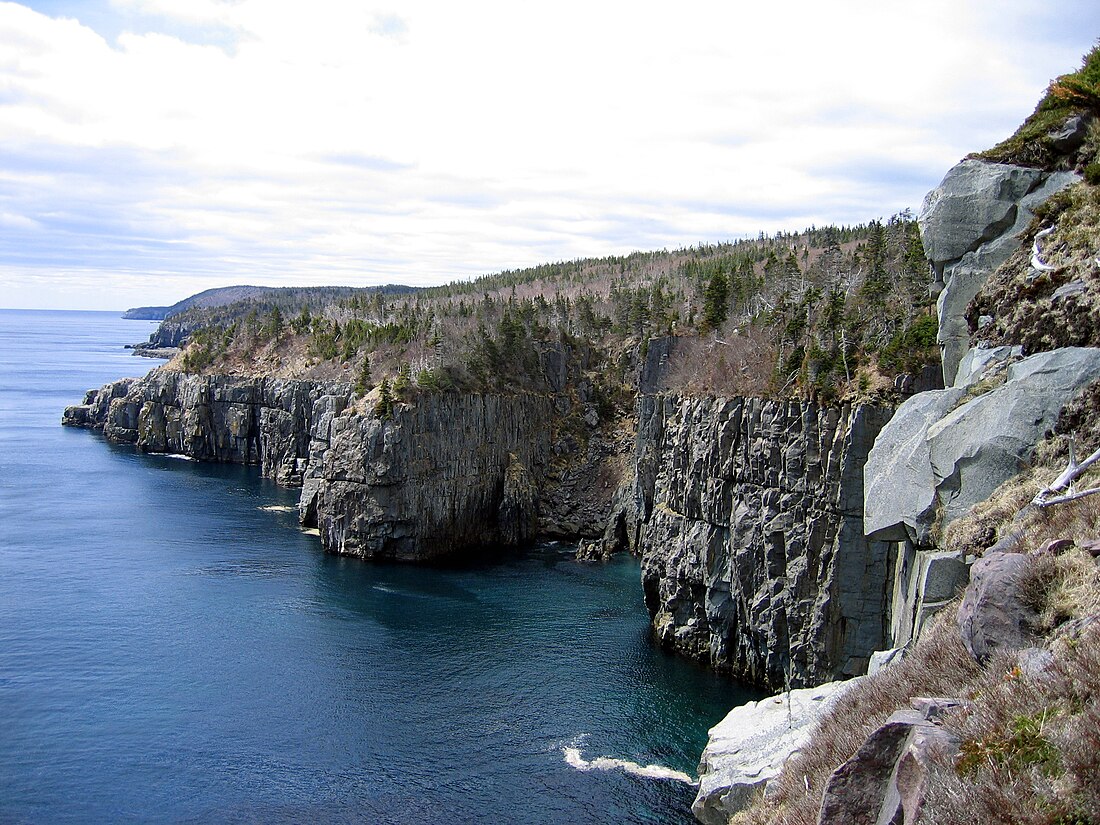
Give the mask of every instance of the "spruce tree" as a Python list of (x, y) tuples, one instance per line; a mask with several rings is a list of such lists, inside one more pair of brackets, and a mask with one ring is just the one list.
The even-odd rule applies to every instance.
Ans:
[(717, 330), (728, 317), (728, 298), (729, 284), (727, 276), (721, 270), (717, 270), (711, 277), (704, 294), (704, 324), (707, 328)]
[(368, 392), (372, 385), (372, 379), (370, 365), (370, 357), (368, 355), (364, 357), (357, 379), (355, 390), (359, 395), (364, 395)]

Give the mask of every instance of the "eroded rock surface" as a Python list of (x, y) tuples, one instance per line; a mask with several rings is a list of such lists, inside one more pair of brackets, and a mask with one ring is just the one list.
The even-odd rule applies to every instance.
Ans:
[(934, 269), (940, 291), (937, 306), (945, 385), (952, 386), (960, 359), (972, 345), (966, 317), (967, 306), (994, 272), (1020, 248), (1020, 236), (1034, 216), (1034, 210), (1055, 193), (1080, 180), (1076, 173), (1052, 172), (968, 158), (952, 168), (937, 188), (927, 195), (918, 218), (925, 251)]
[(317, 527), (325, 550), (364, 557), (422, 561), (484, 545), (519, 546), (541, 535), (602, 536), (624, 465), (630, 437), (603, 431), (597, 416), (588, 422), (591, 403), (554, 396), (466, 394), (424, 394), (410, 404), (398, 404), (387, 420), (354, 406), (350, 386), (342, 383), (184, 374), (160, 369), (141, 379), (125, 379), (88, 393), (83, 403), (66, 409), (62, 423), (102, 430), (108, 439), (151, 452), (183, 454), (201, 460), (260, 465), (263, 474), (286, 486), (303, 486), (299, 514), (304, 525)]
[(643, 568), (643, 585), (656, 636), (667, 645), (755, 683), (774, 688), (812, 684), (863, 673), (871, 652), (885, 647), (889, 571), (888, 544), (863, 538), (863, 465), (874, 438), (889, 417), (889, 410), (871, 407), (822, 408), (807, 403), (736, 398), (718, 399), (645, 396), (640, 398), (636, 493), (636, 527)]
[(736, 707), (720, 722), (709, 731), (708, 743), (702, 755), (699, 770), (699, 791), (691, 809), (695, 817), (706, 825), (725, 825), (732, 815), (748, 807), (759, 790), (780, 774), (787, 760), (802, 749), (809, 740), (811, 730), (821, 717), (847, 689), (858, 683), (859, 678), (847, 681), (826, 683), (817, 687), (794, 690)]

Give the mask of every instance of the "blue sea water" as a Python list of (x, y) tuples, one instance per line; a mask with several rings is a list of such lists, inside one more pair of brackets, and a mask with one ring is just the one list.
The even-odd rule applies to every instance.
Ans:
[(249, 467), (198, 464), (110, 445), (93, 433), (58, 426), (64, 406), (80, 401), (85, 390), (154, 366), (121, 348), (146, 337), (154, 325), (101, 313), (0, 311), (0, 823), (223, 822), (260, 823), (687, 823), (693, 789), (679, 781), (644, 778), (622, 770), (582, 770), (586, 760), (605, 757), (693, 772), (709, 728), (731, 707), (753, 697), (732, 683), (654, 648), (649, 639), (636, 562), (623, 556), (604, 566), (579, 565), (567, 545), (546, 545), (494, 562), (442, 569), (373, 564), (326, 555), (296, 524), (296, 491), (278, 488)]

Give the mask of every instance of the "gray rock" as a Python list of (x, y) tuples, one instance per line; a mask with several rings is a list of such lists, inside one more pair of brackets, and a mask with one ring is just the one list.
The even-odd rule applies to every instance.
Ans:
[(835, 771), (826, 786), (818, 818), (819, 825), (913, 825), (919, 822), (932, 762), (948, 758), (959, 750), (958, 739), (928, 719), (959, 705), (955, 700), (922, 700), (918, 710), (899, 710), (868, 736), (855, 754)]
[(993, 272), (1020, 247), (1019, 235), (1035, 216), (1033, 210), (1053, 194), (1080, 179), (1073, 173), (1048, 173), (1040, 170), (970, 159), (961, 162), (950, 170), (938, 187), (927, 195), (918, 218), (923, 244), (938, 281), (943, 287), (938, 296), (937, 305), (945, 384), (952, 385), (960, 359), (971, 346), (965, 315), (966, 308)]
[[(950, 524), (1020, 470), (1039, 441), (1052, 428), (1063, 405), (1100, 375), (1100, 348), (1067, 348), (1038, 354), (1008, 365), (1005, 384), (962, 404), (966, 391), (960, 387), (915, 396), (902, 404), (871, 449), (865, 470), (865, 527), (871, 537), (901, 541), (907, 539), (922, 547), (933, 544), (932, 526)], [(988, 351), (963, 360), (971, 377), (985, 373), (980, 367), (994, 359)]]
[(1000, 346), (991, 348), (975, 347), (967, 351), (960, 361), (953, 386), (960, 388), (965, 388), (978, 383), (993, 372), (1007, 368), (1008, 364), (1022, 358), (1022, 348), (1018, 346), (1012, 347)]
[(943, 511), (943, 526), (947, 525), (963, 515), (974, 505), (988, 498), (1000, 484), (1021, 471), (1036, 445), (1052, 429), (1063, 406), (1081, 390), (1100, 377), (1100, 348), (1065, 348), (1033, 355), (1009, 366), (1005, 384), (960, 406), (927, 429), (931, 468), (936, 478), (936, 494)]
[(964, 397), (965, 391), (959, 387), (919, 394), (905, 401), (880, 433), (869, 453), (864, 471), (864, 527), (869, 537), (889, 541), (902, 541), (908, 538), (918, 545), (930, 545), (935, 515), (937, 482), (931, 464), (931, 451), (927, 436), (929, 428), (944, 417)]
[(1043, 179), (1041, 170), (969, 159), (961, 162), (949, 171), (939, 185), (925, 196), (918, 220), (925, 251), (937, 272), (942, 272), (945, 264), (961, 259), (966, 253), (975, 251), (983, 244), (1000, 236), (1015, 223), (1018, 202)]
[(735, 708), (720, 722), (709, 731), (709, 738), (699, 766), (699, 789), (691, 810), (696, 818), (707, 825), (725, 825), (732, 815), (748, 807), (757, 793), (780, 774), (787, 760), (806, 745), (814, 725), (842, 694), (861, 680), (854, 679), (843, 682), (832, 682), (816, 687), (790, 691)]
[(830, 409), (792, 401), (644, 396), (640, 398), (636, 490), (638, 545), (642, 557), (643, 587), (657, 638), (664, 644), (757, 683), (777, 689), (789, 681), (796, 687), (864, 673), (870, 653), (884, 647), (889, 562), (887, 546), (863, 537), (863, 467), (868, 450), (890, 411), (869, 407)]
[(992, 553), (975, 561), (971, 571), (971, 579), (958, 612), (958, 623), (963, 644), (976, 661), (983, 664), (997, 650), (1018, 650), (1031, 646), (1035, 639), (1034, 629), (1037, 624), (1037, 614), (1022, 598), (1020, 583), (1026, 571), (1036, 561), (1032, 555), (1012, 553)]
[(1073, 115), (1060, 128), (1051, 132), (1048, 136), (1053, 147), (1060, 152), (1069, 152), (1074, 151), (1080, 147), (1086, 139), (1090, 118), (1080, 115)]
[(1084, 281), (1078, 279), (1064, 284), (1056, 289), (1051, 297), (1052, 302), (1055, 302), (1084, 294), (1087, 290), (1087, 286)]
[(367, 557), (419, 561), (486, 544), (514, 546), (530, 542), (537, 534), (596, 535), (604, 531), (626, 442), (605, 441), (598, 432), (587, 437), (587, 450), (573, 452), (548, 473), (549, 440), (556, 409), (574, 409), (545, 396), (421, 395), (413, 405), (398, 405), (391, 421), (355, 412), (349, 384), (330, 382), (183, 374), (160, 369), (139, 380), (128, 379), (88, 393), (83, 404), (66, 409), (63, 424), (101, 429), (111, 441), (134, 444), (140, 451), (183, 454), (200, 460), (260, 465), (263, 474), (286, 486), (302, 486), (298, 515), (305, 526), (316, 527), (326, 551)]
[(874, 652), (870, 658), (868, 666), (867, 675), (872, 676), (904, 660), (908, 654), (908, 648), (902, 647), (898, 647)]

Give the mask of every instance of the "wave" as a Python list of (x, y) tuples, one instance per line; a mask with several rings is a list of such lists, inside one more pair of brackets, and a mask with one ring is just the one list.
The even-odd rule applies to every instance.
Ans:
[(261, 506), (257, 509), (268, 512), (286, 512), (297, 511), (299, 507), (288, 505), (267, 505), (265, 506)]
[(600, 757), (590, 760), (584, 759), (579, 748), (564, 745), (561, 749), (565, 762), (579, 771), (604, 770), (621, 770), (630, 774), (646, 778), (678, 781), (693, 787), (697, 786), (697, 780), (687, 773), (656, 764), (644, 765), (631, 761), (609, 757)]

